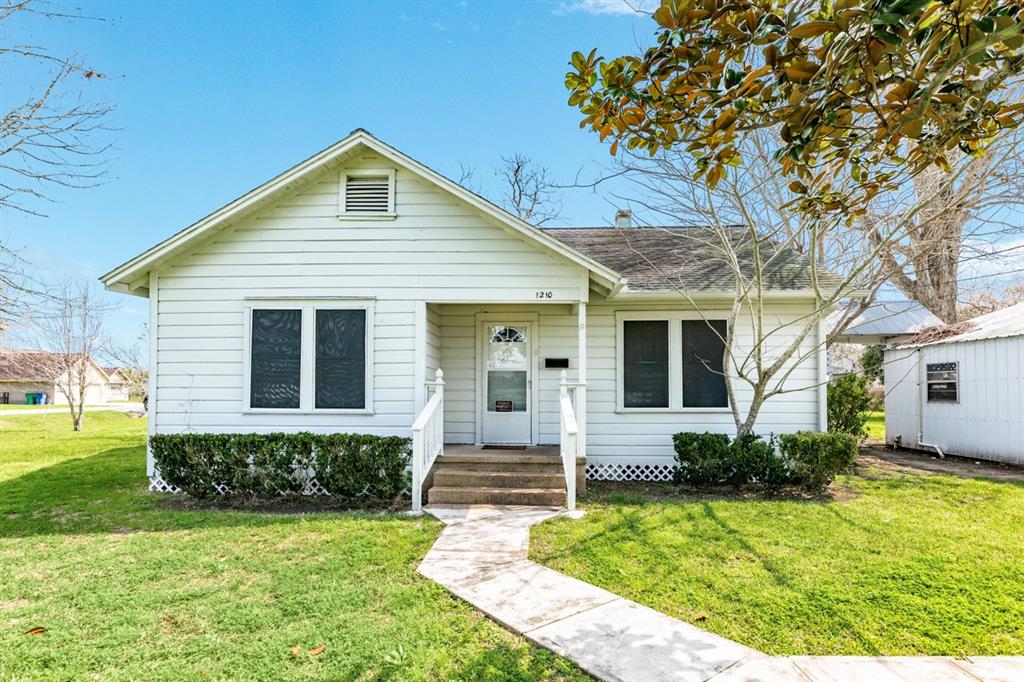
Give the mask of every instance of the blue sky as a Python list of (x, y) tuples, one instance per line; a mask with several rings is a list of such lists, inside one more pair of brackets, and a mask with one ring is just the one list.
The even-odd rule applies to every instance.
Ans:
[[(484, 192), (494, 194), (493, 169), (501, 156), (520, 151), (548, 168), (558, 180), (571, 181), (581, 169), (588, 178), (608, 165), (607, 147), (579, 128), (577, 114), (567, 106), (563, 79), (572, 50), (597, 47), (609, 54), (628, 51), (648, 40), (650, 20), (630, 14), (617, 0), (514, 2), (456, 1), (449, 2), (225, 3), (91, 3), (83, 10), (108, 21), (33, 21), (22, 25), (23, 38), (65, 54), (76, 54), (109, 78), (82, 85), (86, 98), (107, 100), (118, 108), (108, 123), (115, 128), (107, 181), (97, 189), (50, 193), (59, 203), (33, 206), (48, 213), (45, 218), (0, 212), (0, 237), (51, 276), (96, 277), (283, 170), (361, 127), (448, 176), (459, 177), (460, 163), (473, 167)], [(610, 224), (615, 207), (605, 195), (579, 190), (566, 194), (562, 224)], [(106, 294), (121, 309), (107, 315), (108, 332), (124, 341), (132, 340), (147, 317), (145, 299)], [(38, 84), (38, 73), (5, 74), (11, 92)]]
[[(636, 51), (650, 42), (653, 22), (632, 12), (623, 0), (540, 0), (533, 2), (454, 0), (447, 2), (191, 2), (92, 2), (81, 10), (105, 21), (31, 21), (21, 24), (15, 41), (45, 45), (60, 54), (77, 55), (108, 78), (81, 83), (83, 96), (117, 106), (108, 124), (114, 128), (107, 181), (95, 190), (51, 192), (57, 204), (32, 206), (47, 212), (47, 218), (0, 212), (0, 238), (52, 278), (85, 277), (93, 279), (361, 126), (449, 177), (459, 178), (461, 164), (476, 169), (474, 186), (495, 199), (500, 188), (492, 174), (502, 155), (522, 152), (549, 169), (557, 181), (596, 178), (610, 163), (606, 145), (578, 127), (578, 114), (567, 106), (563, 79), (572, 50), (596, 48), (607, 56)], [(561, 225), (609, 225), (619, 202), (611, 195), (630, 191), (608, 183), (597, 191), (566, 191)], [(109, 293), (104, 298), (120, 308), (106, 317), (109, 334), (124, 342), (135, 338), (147, 316), (146, 300)], [(41, 83), (38, 72), (14, 72), (0, 67), (0, 107)], [(1024, 236), (1012, 262), (970, 262), (964, 276), (1024, 268)], [(649, 9), (655, 0), (634, 0), (631, 4)], [(55, 2), (56, 9), (76, 7)]]

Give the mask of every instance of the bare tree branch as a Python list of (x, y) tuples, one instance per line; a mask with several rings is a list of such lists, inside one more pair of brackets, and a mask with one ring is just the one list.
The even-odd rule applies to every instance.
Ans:
[(557, 194), (555, 184), (549, 180), (547, 169), (534, 164), (529, 157), (518, 153), (510, 156), (502, 156), (502, 166), (496, 169), (495, 175), (503, 181), (504, 185), (502, 200), (504, 207), (521, 219), (533, 225), (540, 226), (560, 218), (562, 211), (562, 203)]
[[(45, 82), (38, 89), (24, 93), (10, 93), (11, 108), (0, 116), (0, 211), (7, 209), (43, 216), (38, 204), (54, 201), (51, 191), (62, 188), (80, 189), (98, 186), (105, 174), (104, 154), (110, 147), (109, 141), (101, 141), (109, 130), (103, 123), (114, 108), (108, 104), (85, 101), (77, 88), (81, 83), (106, 78), (103, 74), (87, 66), (77, 57), (60, 55), (44, 47), (30, 44), (0, 44), (0, 68), (40, 71)], [(40, 17), (47, 19), (91, 19), (84, 16), (58, 11), (38, 0), (0, 0), (0, 36), (17, 35), (19, 18)]]

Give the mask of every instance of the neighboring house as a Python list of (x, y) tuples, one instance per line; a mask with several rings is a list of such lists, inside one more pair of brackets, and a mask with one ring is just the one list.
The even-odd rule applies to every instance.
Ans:
[(115, 367), (105, 367), (103, 368), (109, 379), (107, 387), (107, 399), (110, 401), (126, 401), (130, 399), (129, 382), (122, 369)]
[[(64, 405), (68, 403), (67, 397), (58, 387), (58, 383), (64, 383), (65, 364), (61, 356), (44, 351), (12, 349), (0, 349), (0, 402), (15, 404), (26, 404), (26, 394), (37, 393), (46, 394), (47, 404)], [(102, 404), (108, 401), (107, 387), (109, 378), (105, 371), (89, 358), (84, 358), (87, 365), (86, 380), (85, 405)]]
[[(589, 478), (667, 480), (673, 467), (672, 434), (683, 430), (735, 432), (722, 378), (702, 361), (720, 365), (721, 343), (702, 319), (709, 318), (722, 332), (732, 299), (732, 278), (720, 259), (706, 248), (708, 232), (692, 228), (639, 228), (537, 229), (371, 136), (361, 129), (101, 277), (106, 288), (150, 299), (150, 433), (311, 431), (411, 435), (414, 421), (444, 420), (427, 432), (447, 444), (541, 445), (565, 443), (570, 415), (579, 423), (578, 448)], [(767, 402), (756, 426), (761, 434), (822, 429), (825, 422), (823, 324), (801, 350), (807, 359), (788, 377), (792, 392)], [(786, 344), (814, 310), (805, 261), (792, 252), (767, 271), (766, 319), (779, 330), (772, 343)], [(565, 371), (575, 403), (569, 416), (562, 410), (560, 378)], [(749, 315), (732, 331), (741, 346), (751, 338)], [(443, 407), (431, 398), (436, 370), (443, 370)], [(749, 401), (748, 387), (737, 381), (737, 399)], [(154, 490), (165, 489), (149, 461)], [(515, 457), (514, 451), (495, 450), (488, 458)], [(676, 290), (684, 286), (700, 312)]]
[(885, 348), (886, 424), (887, 441), (906, 447), (1019, 464), (1024, 464), (1024, 303), (963, 322), (926, 329), (904, 342)]
[[(905, 300), (877, 301), (857, 316), (829, 348), (829, 376), (835, 376), (859, 370), (859, 360), (865, 346), (883, 345), (907, 339), (923, 329), (942, 325), (943, 321), (915, 301)], [(828, 316), (826, 324), (830, 334), (844, 319), (844, 310), (838, 309)]]

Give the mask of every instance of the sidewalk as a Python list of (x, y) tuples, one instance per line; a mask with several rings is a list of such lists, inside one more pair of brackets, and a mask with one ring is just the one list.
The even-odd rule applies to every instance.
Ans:
[[(48, 405), (40, 409), (22, 409), (0, 410), (0, 418), (7, 416), (30, 415), (42, 415), (58, 413), (65, 414), (69, 414), (69, 409), (67, 405)], [(144, 412), (142, 403), (113, 403), (106, 405), (85, 406), (85, 413), (101, 411)]]
[(946, 657), (862, 657), (820, 656), (772, 657), (528, 560), (529, 527), (560, 514), (556, 509), (472, 507), (467, 509), (427, 509), (447, 525), (418, 568), (421, 574), (442, 585), (495, 620), (538, 645), (571, 659), (597, 679), (622, 682), (664, 680), (731, 682), (769, 682), (780, 681), (825, 682), (855, 680), (878, 682), (1024, 682), (1024, 657), (977, 657), (969, 660)]

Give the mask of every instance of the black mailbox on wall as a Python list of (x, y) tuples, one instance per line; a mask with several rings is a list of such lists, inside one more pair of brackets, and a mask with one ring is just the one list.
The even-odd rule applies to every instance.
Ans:
[(545, 358), (545, 368), (550, 369), (565, 369), (569, 368), (569, 358)]

